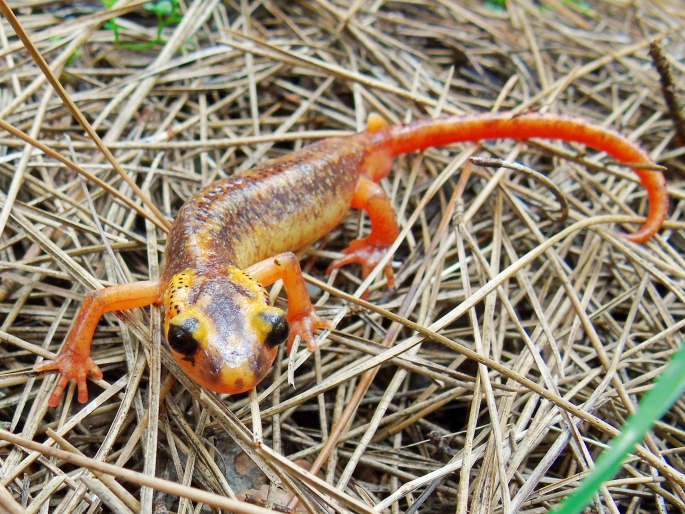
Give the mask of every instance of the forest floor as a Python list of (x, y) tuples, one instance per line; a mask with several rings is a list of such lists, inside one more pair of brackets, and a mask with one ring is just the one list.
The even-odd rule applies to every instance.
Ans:
[[(681, 344), (685, 316), (684, 132), (648, 50), (656, 40), (673, 76), (673, 98), (685, 98), (685, 9), (682, 2), (514, 0), (505, 3), (451, 0), (370, 2), (254, 0), (119, 1), (109, 12), (100, 2), (12, 0), (9, 4), (31, 45), (31, 53), (4, 17), (0, 21), (0, 121), (16, 130), (0, 134), (0, 423), (8, 432), (99, 461), (126, 468), (115, 480), (84, 469), (86, 464), (0, 442), (0, 506), (37, 512), (209, 512), (209, 507), (251, 514), (258, 507), (293, 509), (323, 512), (543, 513), (576, 487)], [(377, 112), (391, 124), (489, 111), (542, 112), (580, 118), (625, 134), (665, 168), (671, 202), (666, 225), (645, 244), (630, 243), (621, 234), (637, 230), (649, 208), (644, 188), (631, 169), (583, 145), (549, 140), (462, 143), (401, 156), (382, 183), (402, 229), (393, 256), (396, 289), (377, 271), (365, 305), (359, 266), (348, 266), (327, 276), (326, 268), (352, 240), (370, 231), (369, 217), (353, 209), (335, 230), (299, 253), (317, 311), (336, 325), (334, 332), (319, 332), (320, 349), (312, 355), (303, 344), (288, 356), (282, 348), (270, 373), (252, 394), (214, 395), (185, 377), (163, 339), (163, 314), (158, 307), (102, 317), (91, 350), (105, 377), (89, 382), (89, 404), (78, 404), (73, 382), (56, 409), (46, 406), (56, 374), (32, 372), (32, 365), (57, 353), (88, 290), (160, 276), (168, 227), (182, 204), (204, 185), (297, 150), (320, 139), (363, 131), (369, 113)], [(646, 436), (643, 454), (628, 458), (616, 479), (605, 484), (593, 508), (636, 514), (685, 510), (685, 404), (679, 400)], [(545, 182), (517, 169), (485, 167), (469, 162), (471, 155), (515, 161), (550, 177)], [(344, 430), (316, 480), (306, 473), (337, 425)], [(62, 85), (67, 104), (47, 81), (39, 53)], [(276, 306), (287, 308), (287, 295), (278, 284), (268, 289)], [(17, 129), (44, 146), (38, 150), (18, 137)], [(346, 407), (352, 420), (340, 422)]]

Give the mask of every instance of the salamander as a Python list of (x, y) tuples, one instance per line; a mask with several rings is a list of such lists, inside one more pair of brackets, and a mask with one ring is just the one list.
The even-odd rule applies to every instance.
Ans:
[[(367, 211), (372, 225), (369, 236), (352, 242), (342, 258), (332, 262), (327, 271), (352, 263), (361, 263), (364, 277), (373, 269), (400, 233), (392, 206), (378, 182), (389, 173), (395, 155), (458, 142), (506, 138), (520, 139), (541, 138), (579, 142), (627, 163), (653, 163), (648, 155), (620, 134), (579, 119), (532, 113), (517, 116), (504, 112), (415, 121), (410, 124), (390, 127), (379, 115), (370, 115), (367, 130), (353, 136), (326, 139), (252, 170), (215, 182), (192, 196), (179, 211), (168, 236), (164, 269), (160, 279), (104, 288), (87, 294), (64, 344), (55, 359), (36, 364), (35, 371), (59, 370), (60, 375), (48, 403), (55, 407), (70, 379), (77, 380), (79, 402), (87, 402), (86, 377), (101, 378), (103, 374), (90, 356), (91, 341), (102, 313), (162, 303), (165, 310), (164, 334), (181, 368), (199, 384), (219, 393), (240, 393), (255, 387), (270, 369), (280, 344), (288, 341), (288, 351), (297, 334), (307, 342), (310, 352), (316, 349), (314, 330), (334, 327), (319, 316), (311, 304), (297, 258), (291, 252), (314, 242), (336, 227), (351, 207)], [(623, 235), (632, 242), (644, 242), (658, 231), (667, 214), (669, 202), (665, 179), (660, 172), (635, 168), (649, 198), (649, 213), (643, 226), (637, 232)], [(265, 287), (282, 278), (289, 300), (288, 313), (271, 305)], [(385, 268), (389, 286), (393, 284), (392, 269)]]

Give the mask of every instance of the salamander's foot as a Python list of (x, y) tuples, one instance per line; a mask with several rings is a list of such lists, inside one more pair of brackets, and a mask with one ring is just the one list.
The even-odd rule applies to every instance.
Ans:
[(307, 342), (307, 345), (310, 352), (315, 352), (318, 347), (314, 335), (315, 329), (325, 329), (332, 330), (335, 328), (332, 322), (319, 316), (316, 312), (314, 308), (310, 306), (309, 310), (291, 315), (289, 311), (286, 316), (290, 326), (290, 332), (287, 344), (287, 351), (289, 355), (296, 335), (298, 335)]
[[(334, 270), (351, 263), (359, 263), (362, 267), (362, 277), (366, 278), (386, 254), (388, 250), (389, 246), (376, 244), (368, 241), (368, 237), (363, 239), (353, 240), (348, 248), (343, 251), (345, 256), (332, 262), (327, 269), (327, 274), (329, 274)], [(395, 287), (395, 281), (391, 263), (389, 262), (385, 267), (385, 274), (387, 279), (388, 287), (392, 289)], [(363, 295), (366, 299), (367, 292)]]
[(75, 379), (78, 387), (78, 399), (80, 403), (86, 403), (88, 399), (87, 383), (86, 381), (88, 376), (97, 380), (103, 377), (102, 371), (100, 369), (90, 356), (79, 355), (69, 351), (63, 351), (58, 354), (54, 360), (47, 360), (37, 364), (33, 368), (35, 372), (52, 371), (59, 371), (60, 375), (56, 383), (48, 402), (49, 407), (55, 407), (57, 406), (65, 388), (71, 379)]

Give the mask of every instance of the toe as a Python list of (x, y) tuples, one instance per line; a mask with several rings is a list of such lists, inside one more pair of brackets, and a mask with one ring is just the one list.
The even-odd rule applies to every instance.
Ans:
[(33, 370), (36, 372), (53, 371), (58, 369), (58, 364), (53, 360), (45, 360), (39, 363), (38, 363), (33, 366)]
[(78, 399), (79, 403), (88, 403), (88, 395), (87, 382), (85, 378), (86, 377), (82, 377), (77, 380), (78, 390)]
[(48, 405), (51, 407), (56, 407), (70, 379), (64, 376), (65, 375), (60, 375), (55, 385), (51, 395), (48, 401)]

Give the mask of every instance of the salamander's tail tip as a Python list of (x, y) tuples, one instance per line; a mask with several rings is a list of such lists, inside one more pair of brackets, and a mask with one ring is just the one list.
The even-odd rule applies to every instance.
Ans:
[(621, 234), (628, 240), (635, 243), (645, 243), (660, 230), (664, 222), (667, 218), (670, 204), (667, 182), (663, 173), (657, 171), (642, 169), (637, 166), (632, 169), (639, 177), (647, 193), (649, 204), (649, 213), (642, 227), (636, 232), (629, 234)]
[(665, 181), (660, 175), (656, 187), (649, 187), (646, 185), (649, 197), (650, 211), (645, 222), (639, 230), (633, 233), (627, 234), (622, 234), (626, 240), (636, 243), (645, 243), (659, 231), (668, 216), (669, 198)]
[(636, 232), (632, 233), (622, 233), (621, 235), (626, 239), (634, 243), (638, 244), (647, 242), (657, 231), (650, 228), (649, 229), (646, 225)]

